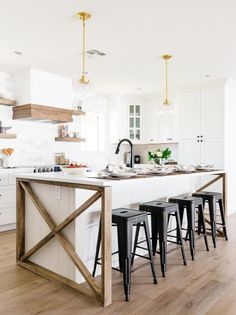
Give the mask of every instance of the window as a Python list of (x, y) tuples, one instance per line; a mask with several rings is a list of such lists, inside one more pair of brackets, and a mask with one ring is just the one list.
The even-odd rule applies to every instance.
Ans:
[(92, 151), (96, 152), (100, 151), (104, 151), (105, 133), (104, 126), (105, 122), (104, 115), (95, 113), (87, 112), (81, 124), (81, 129), (83, 134), (86, 139), (86, 142), (82, 144), (82, 150), (85, 151)]

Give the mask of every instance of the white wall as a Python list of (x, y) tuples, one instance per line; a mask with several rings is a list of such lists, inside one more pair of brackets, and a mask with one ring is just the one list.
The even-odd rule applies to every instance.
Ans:
[[(7, 106), (0, 106), (0, 120), (2, 120), (4, 126), (10, 126), (13, 128), (8, 132), (17, 133), (17, 139), (11, 140), (0, 139), (0, 150), (7, 147), (11, 147), (15, 149), (13, 156), (15, 166), (28, 166), (54, 164), (54, 159), (55, 153), (64, 152), (70, 160), (87, 163), (93, 168), (102, 168), (108, 163), (122, 163), (124, 154), (114, 155), (115, 147), (108, 143), (108, 111), (106, 98), (98, 95), (97, 101), (90, 107), (90, 111), (103, 115), (104, 119), (104, 151), (100, 152), (86, 152), (86, 144), (80, 143), (75, 143), (55, 142), (54, 138), (58, 135), (58, 125), (20, 120), (12, 121), (12, 108)], [(24, 69), (15, 73), (14, 78), (14, 83), (15, 87), (14, 94), (18, 104), (32, 103), (67, 108), (72, 108), (72, 80), (68, 78), (62, 77), (35, 69)], [(71, 131), (79, 131), (82, 137), (86, 137), (86, 128), (83, 128), (83, 120), (78, 117), (74, 117), (74, 122), (67, 125)]]
[(228, 214), (232, 214), (232, 213), (236, 212), (235, 196), (236, 196), (235, 192), (236, 188), (236, 143), (235, 139), (236, 131), (236, 123), (235, 119), (236, 115), (236, 82), (232, 80), (228, 80), (225, 90), (225, 102), (224, 125), (224, 165), (227, 172), (227, 192)]

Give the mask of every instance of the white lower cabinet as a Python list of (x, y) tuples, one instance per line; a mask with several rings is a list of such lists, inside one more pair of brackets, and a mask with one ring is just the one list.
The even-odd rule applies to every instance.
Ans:
[(30, 169), (17, 169), (16, 171), (7, 173), (6, 171), (0, 171), (0, 231), (8, 230), (13, 229), (15, 228), (16, 218), (16, 178), (19, 174), (29, 172), (33, 172), (33, 169), (28, 168)]
[(10, 224), (14, 224), (16, 221), (16, 209), (15, 204), (14, 206), (8, 207), (0, 207), (0, 226), (2, 226)]

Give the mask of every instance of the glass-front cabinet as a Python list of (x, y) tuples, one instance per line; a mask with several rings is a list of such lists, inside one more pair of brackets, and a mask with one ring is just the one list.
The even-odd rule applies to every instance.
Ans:
[(129, 139), (134, 142), (142, 140), (141, 139), (141, 105), (134, 104), (130, 104), (129, 107)]

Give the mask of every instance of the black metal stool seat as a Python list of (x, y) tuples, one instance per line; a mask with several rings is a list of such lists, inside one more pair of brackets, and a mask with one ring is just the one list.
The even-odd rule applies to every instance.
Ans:
[[(224, 235), (226, 240), (228, 240), (226, 227), (225, 218), (225, 212), (223, 202), (223, 197), (221, 193), (215, 192), (200, 191), (193, 194), (192, 196), (197, 197), (201, 197), (203, 200), (203, 207), (205, 207), (205, 203), (208, 202), (210, 220), (212, 239), (214, 247), (216, 247), (216, 237), (217, 225), (220, 225), (223, 229)], [(216, 222), (216, 203), (218, 202), (220, 210), (221, 220), (220, 224)]]
[[(195, 252), (195, 217), (196, 207), (198, 210), (198, 222), (200, 222), (202, 227), (203, 227), (203, 233), (207, 252), (209, 250), (206, 232), (204, 213), (203, 210), (203, 201), (201, 197), (183, 196), (176, 196), (178, 197), (173, 197), (169, 199), (169, 202), (176, 203), (180, 206), (179, 207), (181, 226), (182, 226), (184, 211), (186, 208), (187, 220), (187, 229), (186, 240), (188, 236), (189, 237), (190, 249), (192, 260), (194, 260)], [(199, 229), (199, 233), (200, 235), (200, 231)]]
[[(131, 263), (133, 255), (132, 252), (132, 242), (133, 226), (141, 224), (144, 226), (147, 245), (149, 257), (138, 255), (140, 257), (150, 260), (150, 264), (152, 272), (154, 284), (158, 283), (157, 282), (156, 274), (153, 262), (151, 251), (151, 247), (150, 236), (146, 212), (124, 208), (121, 208), (112, 210), (112, 225), (117, 227), (118, 239), (118, 252), (111, 253), (114, 254), (118, 253), (119, 259), (119, 269), (113, 268), (123, 273), (124, 288), (126, 299), (126, 301), (129, 301), (130, 294), (131, 278)], [(95, 276), (97, 264), (99, 264), (99, 254), (101, 239), (101, 220), (100, 222), (97, 242), (93, 274), (92, 272), (93, 277)]]
[[(161, 268), (162, 272), (162, 276), (165, 277), (167, 261), (166, 257), (167, 255), (167, 241), (168, 229), (169, 217), (172, 216), (176, 217), (177, 233), (178, 237), (176, 242), (172, 242), (179, 244), (181, 248), (181, 251), (184, 265), (186, 265), (186, 261), (184, 252), (182, 236), (181, 226), (180, 222), (179, 209), (177, 204), (165, 202), (157, 201), (153, 201), (144, 203), (139, 206), (140, 211), (145, 211), (151, 213), (151, 219), (152, 241), (152, 246), (153, 256), (157, 252), (156, 247), (157, 249), (157, 241), (159, 235), (159, 248)], [(139, 243), (138, 238), (139, 229), (137, 228), (134, 247), (134, 253), (136, 250), (136, 248)]]

